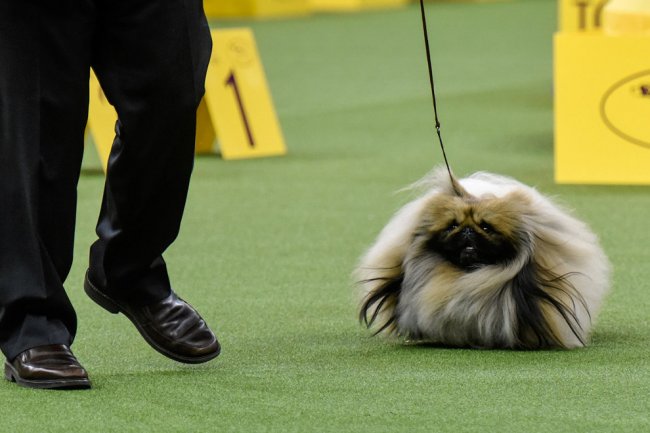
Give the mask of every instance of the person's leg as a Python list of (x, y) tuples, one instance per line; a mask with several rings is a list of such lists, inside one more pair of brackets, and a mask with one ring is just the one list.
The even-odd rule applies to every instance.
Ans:
[(93, 67), (108, 99), (115, 106), (118, 116), (115, 139), (109, 158), (103, 202), (97, 229), (98, 239), (91, 248), (90, 265), (84, 286), (87, 295), (111, 313), (123, 313), (131, 320), (148, 343), (162, 354), (180, 362), (195, 363), (208, 361), (219, 354), (220, 346), (215, 336), (197, 312), (173, 293), (162, 254), (178, 235), (193, 165), (197, 107), (204, 92), (204, 82), (211, 51), (211, 39), (201, 0), (100, 0), (99, 6), (98, 38), (93, 48)]
[(76, 190), (83, 147), (83, 136), (87, 110), (89, 55), (93, 14), (92, 6), (81, 0), (63, 0), (55, 2), (26, 0), (0, 3), (0, 303), (0, 348), (10, 361), (25, 350), (39, 346), (56, 344), (71, 345), (76, 331), (76, 315), (63, 287), (71, 265), (75, 218)]
[(204, 82), (211, 49), (209, 30), (202, 8), (202, 0), (107, 0), (100, 3), (99, 37), (94, 48), (93, 67), (109, 101), (115, 106), (119, 119), (116, 129), (116, 136), (109, 160), (104, 198), (97, 228), (98, 239), (91, 249), (89, 278), (101, 286), (108, 287), (116, 296), (133, 304), (146, 305), (167, 297), (172, 291), (162, 254), (178, 235), (194, 159), (196, 110), (204, 91)]

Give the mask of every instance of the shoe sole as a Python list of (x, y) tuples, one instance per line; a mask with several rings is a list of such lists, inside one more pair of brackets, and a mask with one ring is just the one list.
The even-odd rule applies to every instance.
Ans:
[(64, 379), (42, 380), (30, 380), (21, 378), (12, 365), (5, 361), (5, 379), (27, 388), (42, 389), (57, 389), (61, 390), (84, 389), (91, 389), (91, 384), (89, 379)]
[(90, 280), (87, 271), (84, 282), (84, 290), (89, 297), (97, 304), (112, 314), (116, 314), (121, 313), (129, 319), (147, 343), (154, 349), (165, 356), (178, 362), (190, 364), (198, 364), (207, 362), (217, 357), (220, 353), (220, 349), (213, 353), (199, 357), (188, 357), (171, 352), (154, 341), (142, 327), (138, 321), (129, 313), (129, 311), (118, 302), (109, 297), (95, 286)]

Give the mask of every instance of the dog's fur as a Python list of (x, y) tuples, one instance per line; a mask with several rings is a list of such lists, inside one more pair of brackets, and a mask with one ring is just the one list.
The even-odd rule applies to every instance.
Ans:
[(587, 344), (593, 323), (609, 286), (610, 265), (595, 236), (586, 225), (532, 188), (510, 178), (487, 173), (477, 173), (458, 182), (440, 169), (426, 179), (426, 192), (397, 212), (362, 259), (354, 275), (361, 287), (360, 320), (380, 333), (397, 335), (408, 340), (464, 347), (528, 349), (581, 347)]

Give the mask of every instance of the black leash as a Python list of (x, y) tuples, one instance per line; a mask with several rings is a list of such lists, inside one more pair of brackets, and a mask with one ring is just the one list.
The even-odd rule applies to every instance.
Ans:
[(420, 7), (426, 52), (430, 84), (432, 96), (436, 130), (443, 156), (446, 167), (455, 190), (458, 194), (456, 187), (456, 182), (453, 176), (449, 165), (444, 146), (441, 133), (441, 125), (438, 116), (437, 104), (435, 91), (435, 87), (432, 68), (427, 26), (426, 17), (423, 0), (420, 0)]

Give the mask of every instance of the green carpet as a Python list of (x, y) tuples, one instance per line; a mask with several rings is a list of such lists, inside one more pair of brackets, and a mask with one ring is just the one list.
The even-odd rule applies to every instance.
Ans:
[(207, 365), (185, 366), (163, 358), (147, 346), (123, 316), (107, 315), (84, 296), (81, 286), (101, 196), (103, 176), (95, 170), (91, 151), (79, 187), (79, 209), (75, 264), (66, 286), (79, 314), (79, 333), (73, 349), (90, 373), (95, 388), (85, 392), (35, 391), (0, 382), (2, 432), (587, 432), (641, 432), (650, 430), (650, 189), (641, 187), (556, 186), (552, 179), (552, 33), (555, 28), (555, 1), (521, 1), (484, 4), (428, 4), (432, 47), (444, 135), (452, 165), (460, 175), (483, 169), (517, 177), (566, 203), (599, 234), (615, 268), (613, 289), (605, 304), (590, 347), (581, 350), (529, 352), (459, 350), (404, 347), (372, 338), (357, 323), (350, 273), (356, 261), (396, 209), (410, 197), (394, 192), (421, 177), (442, 159), (435, 140), (418, 8), (262, 22), (214, 22), (219, 26), (248, 25), (254, 29), (290, 153), (282, 158), (229, 162), (213, 157), (198, 157), (181, 236), (166, 255), (177, 292), (197, 306), (222, 339), (223, 355)]

